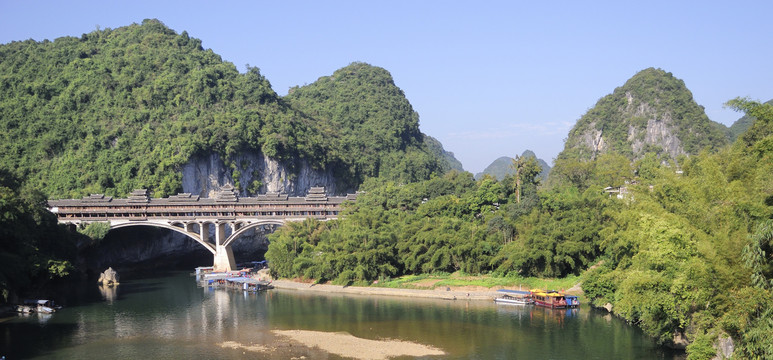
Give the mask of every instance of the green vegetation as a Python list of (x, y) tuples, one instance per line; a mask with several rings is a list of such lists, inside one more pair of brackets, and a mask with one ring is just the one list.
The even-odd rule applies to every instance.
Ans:
[(0, 170), (0, 302), (6, 302), (20, 291), (32, 289), (55, 279), (67, 276), (72, 272), (76, 254), (75, 246), (77, 235), (66, 230), (57, 224), (57, 218), (45, 208), (45, 198), (39, 193), (29, 193), (19, 192), (20, 182), (5, 171)]
[[(181, 192), (181, 167), (194, 156), (217, 153), (238, 172), (231, 159), (239, 152), (260, 152), (284, 163), (291, 171), (304, 161), (316, 169), (331, 169), (338, 177), (342, 189), (355, 188), (367, 177), (380, 177), (401, 182), (427, 179), (432, 173), (440, 174), (450, 167), (439, 143), (428, 144), (418, 128), (418, 117), (386, 70), (357, 62), (311, 85), (295, 89), (286, 99), (279, 98), (258, 68), (249, 67), (244, 74), (184, 32), (179, 35), (156, 20), (146, 20), (140, 25), (93, 31), (78, 38), (66, 37), (40, 43), (31, 40), (0, 45), (0, 167), (23, 180), (23, 187), (54, 197), (79, 197), (93, 192), (123, 197), (137, 187), (150, 189), (155, 197)], [(259, 177), (237, 185), (254, 194), (262, 189)]]
[[(308, 86), (291, 88), (284, 100), (301, 113), (316, 119), (324, 119), (324, 124), (318, 124), (319, 145), (326, 147), (319, 153), (331, 158), (326, 161), (336, 165), (338, 179), (351, 179), (349, 185), (358, 185), (368, 177), (380, 177), (400, 182), (410, 182), (427, 179), (433, 174), (439, 174), (449, 170), (451, 165), (443, 158), (442, 145), (438, 152), (436, 139), (429, 140), (432, 144), (428, 146), (424, 135), (419, 131), (418, 116), (400, 89), (395, 86), (390, 74), (386, 70), (363, 63), (355, 63), (336, 71), (332, 76), (320, 78)], [(435, 151), (430, 150), (433, 144)]]
[[(739, 119), (732, 124), (729, 129), (731, 140), (734, 141), (741, 135), (747, 131), (751, 127), (754, 122), (755, 118), (753, 116), (745, 115)], [(765, 103), (768, 104), (773, 105), (773, 100), (770, 100)]]
[[(486, 175), (490, 175), (499, 181), (503, 180), (505, 176), (509, 174), (511, 175), (515, 174), (515, 170), (512, 166), (513, 158), (504, 156), (497, 159), (486, 167), (482, 172), (475, 175), (475, 179), (480, 179)], [(540, 178), (542, 182), (546, 181), (551, 168), (544, 160), (537, 158), (535, 153), (529, 150), (525, 150), (520, 156), (522, 158), (532, 157), (536, 159), (537, 163), (541, 167)]]
[[(639, 72), (611, 94), (600, 99), (595, 106), (579, 119), (576, 125), (570, 132), (560, 158), (589, 160), (599, 155), (590, 146), (589, 141), (596, 141), (594, 132), (600, 132), (603, 143), (602, 153), (611, 152), (621, 154), (631, 159), (637, 159), (649, 152), (653, 152), (662, 157), (674, 159), (679, 153), (696, 154), (705, 149), (714, 150), (727, 144), (730, 137), (727, 128), (720, 124), (709, 120), (702, 107), (696, 103), (683, 81), (660, 69), (649, 68)], [(656, 138), (654, 144), (646, 141), (645, 129), (650, 121), (662, 122), (667, 132), (679, 139), (679, 149), (668, 149)]]
[(85, 225), (81, 224), (82, 225), (78, 227), (77, 231), (82, 234), (87, 236), (92, 239), (96, 241), (100, 241), (106, 236), (110, 229), (110, 224), (107, 222), (93, 222)]
[[(718, 337), (730, 337), (735, 341), (737, 358), (770, 358), (773, 343), (768, 335), (773, 329), (773, 187), (773, 106), (736, 98), (728, 104), (758, 119), (732, 146), (679, 159), (680, 167), (651, 152), (632, 162), (625, 156), (613, 152), (602, 154), (592, 161), (562, 159), (555, 168), (551, 185), (538, 189), (539, 166), (522, 166), (522, 201), (517, 202), (517, 178), (509, 175), (499, 182), (487, 176), (475, 182), (469, 173), (452, 172), (428, 180), (404, 184), (370, 181), (363, 185), (364, 194), (346, 208), (342, 219), (325, 223), (311, 221), (286, 226), (273, 235), (267, 256), (276, 275), (347, 284), (378, 282), (378, 286), (426, 287), (469, 284), (469, 279), (437, 274), (468, 274), (479, 276), (482, 286), (511, 284), (524, 277), (555, 277), (575, 282), (580, 275), (586, 296), (596, 306), (611, 306), (612, 312), (638, 326), (662, 343), (671, 343), (675, 336), (684, 336), (692, 343), (687, 350), (691, 359), (702, 359), (717, 352), (711, 346)], [(607, 185), (614, 186), (611, 193), (604, 190)]]
[[(471, 274), (488, 273), (509, 266), (511, 261), (524, 261), (521, 254), (513, 254), (509, 257), (498, 256), (502, 247), (519, 239), (514, 238), (514, 214), (526, 213), (538, 205), (537, 188), (539, 168), (531, 157), (527, 169), (522, 175), (522, 201), (517, 204), (513, 177), (508, 177), (501, 182), (488, 178), (475, 182), (470, 174), (452, 171), (443, 176), (415, 183), (399, 184), (374, 180), (365, 182), (357, 202), (345, 209), (345, 220), (322, 223), (311, 221), (285, 226), (271, 237), (271, 244), (265, 257), (273, 264), (272, 270), (282, 277), (303, 277), (342, 283), (377, 280), (409, 274), (450, 273), (460, 271)], [(536, 266), (524, 275), (543, 275), (547, 273)]]
[(499, 287), (517, 288), (520, 287), (525, 290), (530, 289), (568, 289), (572, 287), (580, 281), (580, 277), (572, 275), (561, 278), (548, 278), (526, 277), (514, 276), (504, 277), (485, 275), (470, 276), (459, 273), (450, 274), (439, 273), (435, 274), (408, 275), (393, 279), (387, 279), (381, 280), (371, 285), (380, 287), (399, 288), (432, 289), (451, 287), (458, 287), (475, 286), (488, 288)]
[(463, 166), (461, 162), (455, 158), (453, 152), (449, 152), (445, 150), (440, 142), (436, 139), (430, 136), (425, 136), (425, 143), (427, 146), (429, 151), (437, 156), (437, 157), (445, 159), (448, 164), (448, 168), (451, 170), (456, 170), (460, 172), (464, 172)]

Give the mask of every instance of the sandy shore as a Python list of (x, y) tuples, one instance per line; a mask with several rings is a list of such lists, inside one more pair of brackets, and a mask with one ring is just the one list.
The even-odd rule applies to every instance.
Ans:
[(366, 360), (379, 360), (402, 356), (418, 356), (441, 355), (445, 354), (442, 350), (429, 346), (411, 342), (396, 340), (374, 340), (359, 338), (347, 333), (338, 333), (298, 330), (274, 330), (272, 333), (290, 338), (308, 347), (315, 347), (327, 352), (344, 357)]
[(291, 289), (301, 291), (331, 293), (338, 293), (364, 295), (397, 296), (404, 297), (434, 298), (438, 299), (455, 300), (484, 300), (491, 301), (498, 296), (496, 289), (483, 289), (476, 287), (459, 287), (429, 290), (406, 289), (371, 287), (344, 286), (334, 285), (301, 283), (288, 280), (276, 280), (271, 283), (275, 288), (284, 289)]

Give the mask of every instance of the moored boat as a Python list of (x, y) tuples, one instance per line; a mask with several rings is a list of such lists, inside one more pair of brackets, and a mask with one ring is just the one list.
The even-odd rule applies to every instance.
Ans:
[(17, 311), (23, 313), (31, 313), (35, 312), (39, 313), (50, 314), (61, 308), (61, 306), (56, 305), (53, 300), (44, 300), (34, 299), (32, 300), (25, 300), (23, 305), (17, 306)]
[(534, 300), (533, 300), (529, 291), (510, 290), (506, 289), (501, 289), (497, 291), (503, 294), (499, 297), (494, 299), (495, 302), (499, 304), (520, 305), (527, 305), (534, 304)]
[(238, 289), (245, 291), (260, 291), (270, 289), (274, 287), (267, 281), (263, 281), (252, 278), (246, 277), (236, 277), (232, 278), (225, 279), (225, 284), (227, 288)]
[(535, 304), (539, 306), (554, 308), (567, 308), (567, 302), (565, 296), (557, 291), (553, 290), (544, 290), (538, 289), (531, 291)]

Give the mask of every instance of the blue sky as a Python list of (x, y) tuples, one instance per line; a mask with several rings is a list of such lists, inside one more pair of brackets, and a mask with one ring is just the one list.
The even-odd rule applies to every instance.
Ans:
[(246, 64), (259, 67), (277, 92), (283, 96), (291, 86), (309, 84), (357, 60), (387, 69), (419, 114), (421, 131), (439, 139), (472, 173), (478, 172), (499, 156), (520, 154), (528, 148), (550, 163), (563, 148), (563, 142), (574, 123), (602, 97), (610, 93), (637, 72), (648, 67), (662, 68), (683, 80), (711, 119), (729, 125), (741, 115), (722, 106), (724, 102), (740, 95), (763, 101), (773, 99), (773, 1), (749, 1), (549, 2), (492, 1), (474, 2), (436, 1), (95, 1), (0, 1), (0, 43), (30, 39), (39, 40), (81, 35), (99, 28), (115, 28), (155, 17), (179, 33), (184, 30), (243, 71)]

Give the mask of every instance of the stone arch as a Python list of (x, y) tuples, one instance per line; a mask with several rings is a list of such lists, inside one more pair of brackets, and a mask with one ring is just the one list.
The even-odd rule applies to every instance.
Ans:
[[(249, 230), (264, 225), (276, 225), (281, 226), (286, 223), (282, 220), (263, 220), (252, 223), (248, 223), (232, 233), (228, 238), (223, 245), (225, 246), (229, 246), (240, 236)], [(243, 221), (239, 223), (244, 223)]]
[(182, 234), (194, 240), (203, 246), (213, 254), (216, 254), (216, 250), (213, 245), (202, 241), (201, 237), (197, 234), (188, 232), (183, 228), (177, 227), (172, 224), (180, 224), (185, 225), (185, 223), (180, 221), (169, 224), (167, 223), (145, 222), (130, 222), (115, 224), (116, 225), (111, 224), (111, 230), (113, 229), (129, 227), (136, 226), (147, 226), (158, 227), (168, 229)]

